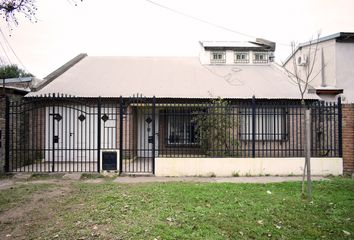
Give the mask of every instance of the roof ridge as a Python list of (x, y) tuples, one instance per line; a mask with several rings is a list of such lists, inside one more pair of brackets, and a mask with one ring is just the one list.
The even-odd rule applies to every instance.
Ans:
[(45, 80), (40, 84), (34, 88), (34, 91), (37, 91), (41, 89), (68, 70), (84, 58), (88, 56), (86, 53), (81, 53), (54, 71), (42, 79)]

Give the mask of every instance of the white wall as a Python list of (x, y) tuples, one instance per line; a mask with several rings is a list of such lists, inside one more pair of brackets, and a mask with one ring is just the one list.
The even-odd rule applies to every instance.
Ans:
[[(209, 176), (213, 173), (217, 176), (232, 176), (233, 173), (237, 173), (240, 175), (264, 175), (268, 174), (273, 175), (288, 175), (292, 174), (297, 175), (302, 175), (304, 163), (304, 158), (155, 158), (155, 176)], [(311, 166), (312, 174), (317, 175), (326, 175), (330, 174), (335, 175), (341, 175), (343, 172), (343, 167), (342, 158), (311, 158)]]
[(342, 99), (344, 103), (354, 103), (354, 43), (348, 43), (336, 42), (336, 72), (337, 86), (344, 89), (343, 96), (342, 94)]
[[(59, 113), (63, 118), (59, 121), (55, 120), (54, 123), (51, 114), (53, 114), (53, 107), (46, 107), (46, 114), (45, 119), (46, 123), (45, 140), (45, 161), (53, 162), (53, 135), (59, 137), (58, 143), (54, 143), (54, 160), (57, 162), (67, 161), (68, 162), (80, 162), (97, 161), (97, 148), (97, 107), (93, 106), (77, 105), (68, 105), (64, 107), (60, 106), (55, 106), (54, 113)], [(105, 123), (102, 119), (101, 121), (101, 149), (113, 149), (117, 148), (117, 109), (113, 107), (101, 107), (101, 115), (106, 114), (110, 117)], [(77, 119), (82, 113), (85, 117), (85, 120), (81, 122)], [(54, 124), (54, 133), (53, 130), (53, 122)]]
[[(336, 43), (334, 39), (329, 41), (322, 42), (317, 45), (318, 50), (315, 57), (315, 45), (311, 45), (310, 64), (314, 62), (314, 67), (311, 75), (311, 79), (313, 79), (310, 84), (314, 87), (318, 87), (321, 86), (323, 79), (327, 86), (336, 87), (336, 73), (335, 69), (336, 65), (335, 58), (335, 45)], [(300, 50), (296, 52), (295, 57), (295, 61), (300, 56), (304, 55), (309, 56), (309, 46), (305, 46)], [(285, 64), (285, 68), (294, 74), (294, 67), (293, 60), (294, 56)], [(297, 66), (298, 71), (299, 75), (302, 79), (305, 79), (305, 72), (307, 71), (305, 66)], [(323, 60), (322, 60), (321, 51), (323, 51)], [(325, 67), (322, 67), (322, 62)]]

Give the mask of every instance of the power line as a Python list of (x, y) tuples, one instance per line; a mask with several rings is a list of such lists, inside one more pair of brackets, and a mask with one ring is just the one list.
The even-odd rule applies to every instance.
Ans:
[(5, 49), (1, 41), (0, 40), (0, 45), (7, 59), (9, 64), (12, 64), (10, 59), (6, 51), (5, 50)]
[[(205, 24), (210, 25), (217, 28), (230, 32), (250, 38), (254, 39), (258, 37), (256, 37), (252, 35), (240, 32), (230, 28), (202, 19), (191, 15), (180, 11), (150, 0), (144, 0), (147, 2), (154, 5), (164, 9), (175, 13), (194, 20), (201, 22)], [(291, 46), (290, 44), (282, 43), (278, 43), (276, 44), (287, 46)]]
[(12, 52), (15, 57), (20, 64), (23, 69), (28, 72), (28, 70), (17, 55), (10, 44), (5, 36), (5, 35), (0, 27), (0, 32), (2, 36), (5, 40), (5, 42), (9, 48)]

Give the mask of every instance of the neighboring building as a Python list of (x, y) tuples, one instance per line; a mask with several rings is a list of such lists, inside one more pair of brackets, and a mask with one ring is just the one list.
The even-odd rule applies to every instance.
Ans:
[[(311, 86), (309, 90), (317, 93), (323, 100), (334, 100), (341, 94), (343, 104), (344, 103), (354, 103), (354, 32), (340, 32), (335, 34), (319, 38), (312, 41), (300, 44), (295, 50), (295, 52), (288, 57), (283, 65), (290, 72), (294, 73), (294, 62), (301, 76), (304, 77), (304, 72), (307, 71), (308, 67), (314, 63), (314, 67), (311, 76)], [(316, 44), (317, 46), (317, 51), (315, 55)]]
[[(301, 174), (303, 166), (303, 116), (301, 112), (298, 88), (284, 70), (273, 63), (275, 43), (258, 38), (255, 42), (201, 42), (202, 51), (199, 57), (98, 57), (81, 54), (45, 78), (45, 82), (38, 87), (37, 91), (27, 94), (24, 109), (31, 109), (27, 116), (32, 122), (20, 125), (33, 127), (27, 134), (29, 143), (19, 143), (11, 149), (13, 157), (9, 167), (13, 171), (96, 171), (102, 169), (118, 169), (123, 173), (153, 173), (157, 175), (207, 175), (212, 172), (217, 175), (230, 176), (234, 172), (241, 174)], [(330, 105), (331, 117), (324, 121), (318, 122), (316, 117), (313, 123), (317, 127), (312, 138), (321, 138), (313, 147), (313, 154), (316, 158), (312, 166), (315, 174), (342, 174), (343, 168), (338, 140), (338, 108), (334, 105)], [(204, 121), (204, 126), (215, 129), (210, 133), (199, 133), (200, 121)], [(317, 94), (306, 93), (305, 98), (309, 104), (318, 100)], [(31, 151), (27, 158), (21, 155), (21, 144)], [(225, 99), (224, 103), (213, 103), (218, 98)], [(14, 111), (13, 120), (23, 113)], [(318, 108), (314, 108), (314, 112), (322, 113)], [(222, 129), (222, 135), (217, 128), (218, 124)], [(117, 156), (120, 166), (117, 167)]]
[[(315, 39), (311, 42), (303, 43), (298, 46), (294, 53), (289, 56), (283, 65), (288, 71), (294, 73), (294, 63), (302, 76), (304, 76), (304, 71), (307, 71), (311, 63), (315, 63), (311, 77), (312, 80), (309, 92), (314, 92), (324, 100), (331, 101), (335, 101), (340, 95), (343, 105), (343, 145), (344, 173), (354, 174), (354, 84), (354, 32), (340, 32), (335, 34)], [(317, 45), (317, 50), (315, 58), (315, 50)]]
[[(18, 96), (20, 97), (25, 95), (30, 92), (34, 82), (38, 82), (37, 81), (34, 77), (20, 77), (18, 78), (14, 78), (0, 79), (0, 95), (2, 96), (7, 95), (13, 97)], [(5, 88), (3, 87), (5, 84)]]
[[(14, 101), (18, 100), (30, 92), (32, 87), (36, 84), (40, 82), (40, 80), (33, 77), (21, 77), (17, 78), (0, 79), (0, 167), (4, 159), (4, 150), (5, 128), (5, 96)], [(3, 168), (0, 168), (0, 173), (2, 172)]]

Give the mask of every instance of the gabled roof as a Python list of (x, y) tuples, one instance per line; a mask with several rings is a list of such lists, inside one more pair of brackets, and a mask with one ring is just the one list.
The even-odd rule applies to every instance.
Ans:
[[(286, 74), (273, 64), (261, 66), (257, 65), (202, 65), (197, 57), (105, 57), (87, 56), (64, 72), (53, 81), (38, 91), (30, 93), (26, 96), (42, 96), (57, 93), (83, 97), (129, 97), (138, 94), (148, 97), (156, 96), (158, 98), (211, 98), (215, 97), (241, 99), (256, 97), (268, 99), (298, 99), (300, 94), (297, 87)], [(313, 94), (307, 94), (306, 99), (317, 99), (318, 97)]]
[(34, 87), (34, 90), (39, 90), (50, 83), (51, 82), (66, 71), (72, 67), (81, 60), (87, 56), (86, 52), (78, 55), (51, 73), (48, 76), (44, 77), (43, 81)]
[(339, 32), (337, 33), (323, 37), (316, 39), (310, 42), (310, 41), (302, 43), (299, 44), (294, 52), (287, 57), (283, 64), (284, 67), (285, 65), (292, 57), (294, 55), (302, 48), (310, 45), (311, 44), (313, 45), (319, 43), (335, 39), (338, 42), (347, 42), (354, 43), (354, 32)]

